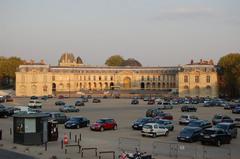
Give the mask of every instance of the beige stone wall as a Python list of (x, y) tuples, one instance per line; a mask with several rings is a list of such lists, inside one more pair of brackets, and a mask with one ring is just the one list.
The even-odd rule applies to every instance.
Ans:
[[(181, 97), (189, 96), (194, 97), (198, 96), (203, 97), (208, 97), (206, 96), (213, 97), (217, 97), (218, 95), (217, 73), (214, 67), (212, 66), (207, 66), (204, 68), (203, 66), (199, 66), (192, 67), (188, 66), (190, 67), (183, 67), (183, 70), (178, 73), (179, 87), (178, 85), (179, 95)], [(187, 76), (188, 78), (188, 82), (184, 81), (184, 76)], [(196, 76), (199, 76), (199, 82), (196, 82), (195, 79)], [(211, 77), (209, 82), (207, 82), (207, 76)], [(199, 69), (198, 67), (199, 67), (201, 68)]]
[(107, 90), (112, 88), (113, 85), (115, 89), (130, 90), (143, 89), (142, 86), (144, 86), (144, 89), (155, 90), (175, 90), (178, 88), (176, 68), (166, 70), (165, 68), (153, 68), (151, 71), (151, 68), (135, 69), (124, 69), (122, 68), (110, 69), (106, 67), (102, 68), (91, 68), (90, 70), (87, 68), (77, 68), (73, 67), (66, 68), (58, 67), (52, 68), (47, 65), (43, 66), (42, 65), (26, 66), (22, 65), (16, 73), (16, 96), (36, 96), (51, 95), (54, 85), (56, 86), (56, 92), (79, 92), (83, 90)]

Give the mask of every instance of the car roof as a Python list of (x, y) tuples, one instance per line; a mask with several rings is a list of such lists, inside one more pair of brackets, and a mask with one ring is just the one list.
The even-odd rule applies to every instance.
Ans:
[(192, 130), (201, 130), (201, 128), (197, 127), (193, 127), (187, 126), (183, 128), (183, 129), (187, 130), (185, 129)]
[(223, 130), (223, 129), (215, 127), (210, 127), (212, 128), (208, 128), (204, 130), (213, 130), (214, 131)]
[(220, 123), (216, 124), (218, 125), (234, 125), (234, 123), (222, 122)]
[(103, 120), (114, 119), (112, 118), (101, 118), (99, 119), (97, 120)]

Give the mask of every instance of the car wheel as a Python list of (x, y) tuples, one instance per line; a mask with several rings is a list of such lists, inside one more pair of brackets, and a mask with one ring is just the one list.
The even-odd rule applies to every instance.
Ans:
[(221, 145), (221, 141), (219, 140), (218, 139), (216, 143), (219, 148)]
[(100, 131), (103, 132), (104, 130), (103, 126), (102, 128), (101, 126)]
[(165, 136), (168, 136), (169, 132), (170, 131), (166, 131)]
[(156, 138), (156, 133), (153, 133), (153, 136), (151, 137)]
[(117, 130), (117, 126), (116, 124), (113, 128), (113, 130)]
[(142, 133), (142, 137), (145, 137), (144, 133), (143, 135)]

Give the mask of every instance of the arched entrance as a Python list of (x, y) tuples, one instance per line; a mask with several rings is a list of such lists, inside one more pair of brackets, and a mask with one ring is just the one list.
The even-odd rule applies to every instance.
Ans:
[(114, 90), (114, 83), (112, 81), (110, 84), (110, 89), (113, 90)]
[(144, 90), (145, 88), (145, 83), (143, 81), (141, 84), (141, 89)]
[(56, 84), (54, 83), (52, 83), (52, 94), (55, 95), (56, 95)]
[(129, 77), (125, 77), (123, 80), (123, 88), (126, 89), (131, 89), (131, 79)]

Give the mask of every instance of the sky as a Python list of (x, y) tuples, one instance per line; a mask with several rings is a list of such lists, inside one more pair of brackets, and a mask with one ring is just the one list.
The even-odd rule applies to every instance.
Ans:
[(62, 53), (67, 52), (72, 52), (75, 56), (80, 56), (83, 60), (85, 64), (96, 65), (103, 65), (106, 59), (112, 55), (118, 54), (126, 58), (134, 58), (141, 62), (144, 66), (174, 66), (189, 63), (192, 58), (196, 61), (203, 59), (213, 59), (216, 64), (220, 57), (230, 53), (240, 52), (240, 0), (0, 0), (0, 56), (17, 56), (27, 60), (33, 59), (36, 61), (43, 59), (48, 63), (52, 65), (56, 65)]

